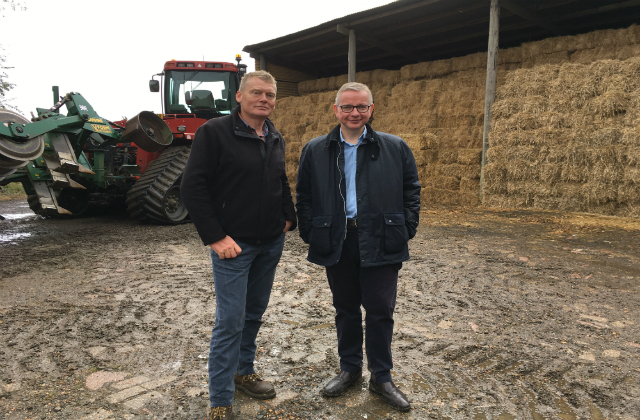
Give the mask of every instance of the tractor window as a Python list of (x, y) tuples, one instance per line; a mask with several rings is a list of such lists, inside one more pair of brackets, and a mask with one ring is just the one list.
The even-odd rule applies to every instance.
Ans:
[(167, 105), (166, 110), (167, 114), (193, 113), (203, 118), (212, 118), (221, 114), (229, 114), (236, 105), (235, 94), (237, 89), (235, 73), (226, 72), (203, 71), (166, 71), (167, 81), (165, 95)]

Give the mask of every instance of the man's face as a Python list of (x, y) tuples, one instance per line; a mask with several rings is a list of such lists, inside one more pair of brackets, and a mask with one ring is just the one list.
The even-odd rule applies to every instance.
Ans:
[(261, 119), (265, 119), (271, 115), (275, 108), (276, 96), (276, 89), (274, 85), (255, 77), (248, 80), (243, 90), (236, 93), (237, 102), (241, 105), (241, 111), (243, 115), (249, 118)]
[[(338, 106), (334, 104), (334, 111), (342, 126), (348, 129), (355, 130), (361, 130), (369, 120), (373, 111), (374, 107), (372, 103), (371, 106), (365, 113), (360, 113), (355, 107), (358, 105), (369, 105), (369, 96), (367, 92), (363, 91), (358, 91), (346, 90), (340, 94)], [(343, 112), (339, 106), (351, 105), (355, 108), (349, 113)]]

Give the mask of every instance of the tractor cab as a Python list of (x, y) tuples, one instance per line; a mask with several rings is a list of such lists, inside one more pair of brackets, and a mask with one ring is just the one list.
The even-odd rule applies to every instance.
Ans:
[[(168, 115), (174, 115), (193, 114), (195, 118), (207, 120), (228, 114), (237, 106), (236, 95), (241, 77), (246, 69), (246, 65), (240, 63), (239, 57), (237, 57), (238, 64), (219, 62), (191, 61), (180, 61), (172, 60), (165, 63), (164, 71), (158, 75), (164, 77), (164, 86), (162, 94), (163, 114)], [(155, 92), (160, 92), (160, 83), (156, 80), (150, 80), (150, 91)]]

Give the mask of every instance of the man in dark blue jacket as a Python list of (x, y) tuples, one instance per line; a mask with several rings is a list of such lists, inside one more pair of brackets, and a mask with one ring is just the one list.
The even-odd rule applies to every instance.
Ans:
[(277, 265), (283, 250), (284, 232), (296, 228), (296, 215), (285, 171), (285, 141), (268, 118), (275, 108), (276, 80), (266, 71), (257, 71), (243, 76), (236, 98), (239, 105), (230, 115), (210, 120), (197, 130), (181, 185), (181, 195), (203, 243), (210, 247), (216, 299), (216, 318), (210, 344), (209, 367), (210, 420), (231, 419), (234, 392), (236, 388), (257, 399), (275, 398), (276, 392), (272, 385), (258, 377), (253, 366), (256, 349), (256, 339), (269, 299)]
[(366, 310), (366, 347), (368, 366), (371, 372), (369, 390), (383, 396), (388, 404), (401, 411), (409, 411), (410, 404), (406, 397), (392, 382), (390, 370), (393, 366), (391, 352), (398, 274), (403, 262), (409, 259), (408, 242), (415, 234), (419, 221), (420, 187), (415, 161), (411, 150), (401, 138), (373, 130), (368, 123), (374, 108), (372, 96), (368, 86), (358, 83), (346, 83), (338, 92), (333, 110), (340, 124), (327, 135), (313, 139), (304, 146), (301, 156), (296, 190), (299, 234), (309, 244), (308, 261), (325, 266), (336, 312), (340, 373), (325, 386), (323, 394), (330, 397), (341, 395), (362, 377), (363, 354), (362, 349), (363, 336), (361, 306)]

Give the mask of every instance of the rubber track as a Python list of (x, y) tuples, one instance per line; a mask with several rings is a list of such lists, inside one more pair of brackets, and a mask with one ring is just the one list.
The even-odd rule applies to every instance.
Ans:
[(188, 218), (177, 222), (166, 217), (163, 207), (163, 198), (172, 186), (180, 182), (190, 151), (190, 147), (186, 146), (167, 148), (159, 158), (151, 162), (145, 172), (129, 191), (126, 198), (127, 211), (130, 217), (137, 220), (161, 224), (176, 224), (188, 222)]

